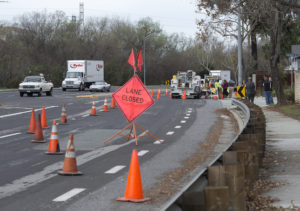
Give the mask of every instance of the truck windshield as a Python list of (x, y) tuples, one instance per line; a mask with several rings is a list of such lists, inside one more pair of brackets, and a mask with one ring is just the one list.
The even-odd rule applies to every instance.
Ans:
[(84, 75), (80, 72), (67, 72), (66, 77), (67, 78), (76, 78), (81, 77)]
[(41, 78), (37, 77), (26, 77), (24, 80), (24, 82), (41, 82)]

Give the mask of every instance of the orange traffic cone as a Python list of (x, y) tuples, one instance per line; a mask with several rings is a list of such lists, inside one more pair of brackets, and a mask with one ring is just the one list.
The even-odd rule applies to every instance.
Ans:
[(160, 88), (157, 93), (157, 98), (159, 101), (161, 93), (160, 92)]
[(214, 100), (218, 100), (218, 96), (216, 95), (214, 95), (213, 98)]
[(151, 92), (151, 97), (154, 97), (154, 94), (152, 89)]
[(67, 124), (67, 119), (65, 105), (64, 103), (62, 106), (61, 116), (60, 119), (60, 123), (63, 124)]
[(73, 134), (70, 134), (66, 152), (65, 157), (63, 168), (62, 170), (58, 171), (58, 174), (63, 175), (69, 176), (78, 175), (82, 175), (82, 174), (79, 170), (78, 172), (76, 159), (75, 148), (73, 142)]
[(56, 121), (54, 119), (53, 121), (51, 133), (50, 139), (49, 143), (48, 152), (44, 152), (47, 154), (51, 155), (62, 154), (62, 152), (60, 150), (59, 142), (57, 134), (58, 134), (57, 131)]
[(110, 108), (115, 109), (116, 105), (115, 107), (115, 101), (113, 97), (112, 98)]
[(186, 91), (184, 89), (184, 92), (182, 96), (182, 100), (186, 100)]
[(104, 103), (102, 111), (104, 112), (108, 112), (109, 111), (108, 108), (107, 101), (107, 97), (105, 97)]
[(35, 112), (33, 108), (32, 110), (30, 122), (29, 128), (27, 133), (35, 134), (33, 133), (35, 133), (36, 121), (35, 116)]
[(138, 156), (137, 150), (133, 150), (132, 153), (130, 166), (128, 175), (127, 184), (124, 197), (118, 198), (116, 199), (119, 201), (123, 201), (136, 202), (134, 203), (140, 202), (144, 202), (150, 200), (150, 198), (145, 198), (143, 197), (142, 184), (140, 172)]
[(169, 98), (173, 99), (172, 98), (172, 93), (170, 93)]
[(166, 87), (165, 95), (168, 96), (168, 91)]
[(45, 129), (49, 128), (47, 124), (47, 120), (45, 110), (45, 106), (42, 107), (41, 120), (41, 125), (43, 129)]
[(34, 140), (33, 138), (32, 142), (37, 143), (45, 143), (46, 141), (44, 140), (42, 127), (41, 124), (41, 116), (39, 113), (38, 118), (36, 122), (36, 128), (35, 126)]
[(96, 107), (94, 99), (93, 100), (92, 108), (90, 114), (92, 116), (96, 116), (97, 115), (96, 112)]

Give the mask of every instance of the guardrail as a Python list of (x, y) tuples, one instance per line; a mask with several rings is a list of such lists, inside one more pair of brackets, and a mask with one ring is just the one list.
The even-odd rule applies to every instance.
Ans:
[[(224, 189), (226, 186), (226, 184), (213, 184), (209, 178), (210, 170), (218, 171), (218, 175), (212, 175), (215, 177), (219, 177), (225, 170), (220, 170), (220, 166), (223, 167), (221, 164), (237, 164), (242, 161), (238, 161), (238, 157), (237, 153), (241, 153), (240, 147), (241, 143), (248, 143), (246, 142), (241, 142), (241, 137), (243, 137), (247, 134), (255, 133), (253, 126), (255, 129), (257, 118), (257, 113), (263, 113), (255, 110), (255, 109), (259, 110), (260, 108), (252, 104), (247, 103), (247, 101), (243, 102), (239, 100), (232, 99), (232, 105), (236, 106), (243, 111), (245, 116), (245, 120), (242, 128), (236, 137), (232, 141), (224, 151), (220, 153), (211, 161), (207, 167), (201, 170), (179, 191), (173, 196), (169, 199), (167, 203), (163, 205), (162, 210), (169, 210), (167, 211), (176, 210), (203, 210), (210, 209), (208, 204), (214, 204), (214, 202), (210, 199), (214, 198), (209, 196), (204, 197), (209, 191), (209, 194), (213, 193), (213, 196), (217, 196), (218, 194), (215, 187), (219, 187), (217, 190), (222, 192), (221, 196), (224, 196), (224, 191), (229, 192), (230, 187)], [(245, 204), (240, 205), (241, 203), (237, 205), (233, 203), (239, 203), (242, 197), (238, 196), (234, 196), (235, 201), (231, 203), (228, 202), (229, 210), (244, 210)], [(194, 201), (196, 196), (199, 204), (193, 206)], [(228, 199), (225, 198), (224, 200), (230, 201), (233, 197), (228, 195)], [(250, 156), (253, 151), (249, 152), (245, 149), (244, 151), (248, 153), (247, 156)], [(245, 162), (245, 165), (242, 169), (249, 171)], [(238, 151), (233, 151), (225, 152), (229, 150), (240, 150)], [(263, 157), (263, 153), (256, 153)], [(200, 202), (205, 200), (211, 200), (208, 202)], [(213, 190), (208, 187), (213, 185)], [(238, 178), (234, 175), (230, 175), (234, 178)], [(194, 190), (189, 192), (187, 195), (187, 190)], [(241, 168), (239, 165), (234, 169)], [(189, 199), (191, 203), (186, 203)], [(220, 178), (218, 179), (225, 180), (224, 178)], [(256, 107), (250, 109), (248, 107)], [(193, 186), (197, 186), (197, 188), (193, 188)], [(263, 118), (263, 122), (265, 125), (264, 118)], [(266, 136), (263, 136), (264, 141)], [(226, 205), (222, 210), (225, 210)], [(251, 120), (251, 113), (253, 117)], [(242, 148), (248, 148), (246, 147), (242, 146)], [(187, 196), (183, 197), (185, 193)], [(222, 204), (218, 206), (225, 206)], [(238, 144), (235, 143), (239, 142)], [(208, 199), (206, 198), (211, 197)], [(234, 208), (239, 207), (236, 209)]]

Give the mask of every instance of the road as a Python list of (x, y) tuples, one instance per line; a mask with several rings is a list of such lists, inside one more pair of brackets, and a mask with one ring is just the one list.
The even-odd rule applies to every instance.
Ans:
[[(89, 92), (62, 91), (55, 90), (52, 97), (45, 96), (39, 97), (19, 97), (18, 91), (0, 91), (0, 123), (1, 127), (0, 134), (0, 210), (7, 210), (103, 210), (135, 210), (134, 205), (121, 204), (113, 199), (124, 195), (124, 194), (132, 149), (138, 149), (143, 183), (144, 191), (154, 187), (167, 173), (181, 166), (183, 161), (192, 155), (201, 142), (205, 141), (218, 118), (215, 110), (222, 106), (216, 101), (196, 100), (174, 100), (164, 95), (148, 110), (135, 121), (161, 140), (163, 140), (163, 144), (154, 144), (155, 140), (148, 136), (138, 140), (138, 147), (134, 143), (134, 139), (127, 142), (121, 137), (115, 138), (104, 145), (104, 141), (128, 124), (119, 109), (114, 109), (107, 112), (101, 112), (104, 100), (103, 95), (96, 99), (98, 116), (88, 116), (93, 102), (91, 98), (76, 98), (77, 95), (90, 94)], [(78, 166), (83, 175), (74, 177), (62, 176), (57, 175), (57, 170), (62, 168), (64, 155), (46, 155), (51, 129), (52, 120), (58, 120), (60, 116), (62, 103), (66, 105), (68, 120), (68, 125), (58, 125), (58, 134), (61, 150), (65, 152), (69, 134), (73, 132)], [(30, 143), (34, 136), (27, 133), (32, 107), (39, 114), (43, 105), (45, 106), (49, 129), (43, 131), (47, 143), (42, 144)], [(147, 207), (152, 207), (150, 202)], [(143, 131), (138, 131), (139, 135)]]

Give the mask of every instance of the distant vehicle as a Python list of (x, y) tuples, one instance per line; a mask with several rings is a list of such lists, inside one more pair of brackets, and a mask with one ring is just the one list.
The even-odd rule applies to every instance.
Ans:
[(19, 84), (19, 91), (21, 98), (26, 92), (27, 96), (32, 96), (34, 93), (38, 95), (39, 96), (41, 96), (43, 92), (45, 92), (47, 96), (52, 96), (53, 84), (52, 82), (47, 82), (44, 77), (43, 74), (40, 74), (40, 76), (26, 76), (23, 82)]
[(96, 82), (104, 81), (104, 62), (100, 60), (99, 61), (89, 60), (68, 60), (67, 63), (67, 71), (66, 76), (62, 83), (62, 90), (65, 91), (68, 89), (78, 89), (79, 91), (83, 91), (91, 85)]
[(173, 78), (171, 81), (171, 94), (172, 98), (177, 98), (182, 97), (182, 96), (185, 90), (186, 91), (186, 95), (187, 97), (200, 98), (202, 93), (201, 90), (201, 77), (197, 75), (194, 71), (190, 70), (186, 71), (188, 72), (178, 72), (176, 76), (173, 76)]
[(210, 70), (209, 73), (209, 75), (213, 77), (217, 77), (217, 78), (222, 81), (219, 81), (222, 83), (225, 79), (228, 83), (231, 79), (231, 74), (230, 70)]
[(102, 92), (107, 91), (109, 92), (111, 87), (112, 86), (104, 81), (100, 81), (102, 82), (96, 82), (90, 86), (89, 90), (92, 92), (95, 91), (100, 91)]

